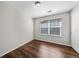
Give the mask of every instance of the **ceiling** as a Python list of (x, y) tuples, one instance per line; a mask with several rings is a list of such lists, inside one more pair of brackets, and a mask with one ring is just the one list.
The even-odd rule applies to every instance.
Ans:
[[(26, 14), (28, 11), (28, 15), (30, 15), (32, 17), (39, 17), (48, 15), (53, 14), (64, 12), (68, 11), (75, 7), (79, 2), (79, 1), (39, 1), (41, 2), (41, 6), (40, 7), (36, 7), (35, 5), (35, 1), (17, 1), (15, 2), (4, 2), (7, 3), (9, 5), (15, 6), (19, 11), (26, 11)], [(48, 13), (49, 10), (52, 10), (52, 12)]]

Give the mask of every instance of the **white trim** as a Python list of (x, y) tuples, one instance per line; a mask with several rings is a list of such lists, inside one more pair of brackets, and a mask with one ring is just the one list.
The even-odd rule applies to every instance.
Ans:
[(50, 35), (50, 21), (48, 21), (48, 35)]

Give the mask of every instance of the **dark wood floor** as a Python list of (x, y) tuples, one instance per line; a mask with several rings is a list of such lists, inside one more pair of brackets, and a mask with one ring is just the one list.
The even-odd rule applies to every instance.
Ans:
[(62, 45), (51, 43), (37, 40), (34, 40), (32, 41), (27, 44), (26, 44), (19, 48), (3, 56), (2, 58), (79, 58), (79, 55), (70, 47)]

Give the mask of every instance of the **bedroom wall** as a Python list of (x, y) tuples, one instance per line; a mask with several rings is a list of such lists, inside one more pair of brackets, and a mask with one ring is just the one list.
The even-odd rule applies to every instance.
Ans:
[(72, 9), (71, 14), (71, 30), (72, 36), (71, 34), (72, 41), (71, 39), (72, 45), (72, 46), (79, 54), (79, 3), (78, 5), (73, 8), (75, 9)]
[[(65, 13), (61, 13), (53, 15), (46, 16), (44, 17), (34, 18), (34, 39), (46, 41), (55, 43), (64, 45), (71, 46), (71, 42), (70, 39), (71, 41), (70, 36), (70, 13), (68, 12), (63, 12)], [(55, 18), (61, 18), (62, 23), (62, 27), (61, 30), (62, 28), (61, 32), (61, 36), (55, 36), (45, 35), (41, 35), (40, 32), (40, 21), (53, 19), (57, 19)]]
[(0, 2), (0, 56), (1, 56), (17, 48), (26, 43), (27, 43), (33, 39), (33, 22), (32, 17), (31, 19), (29, 15), (28, 17), (28, 12), (27, 12), (22, 9), (23, 10), (18, 10), (15, 4), (13, 3), (15, 2)]

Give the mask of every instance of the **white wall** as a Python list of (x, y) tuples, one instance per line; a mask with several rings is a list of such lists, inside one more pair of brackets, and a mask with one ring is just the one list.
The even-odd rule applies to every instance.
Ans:
[(14, 5), (10, 2), (0, 2), (0, 56), (1, 56), (11, 51), (24, 44), (27, 43), (33, 39), (33, 23), (32, 18), (29, 17), (27, 12), (26, 11), (17, 9), (16, 5)]
[[(55, 14), (57, 15), (51, 15), (43, 17), (37, 18), (34, 19), (34, 38), (40, 40), (42, 40), (55, 43), (60, 44), (66, 45), (70, 46), (71, 44), (71, 43), (70, 39), (71, 41), (70, 36), (70, 13), (68, 12), (64, 12), (66, 13)], [(62, 24), (61, 33), (61, 37), (57, 36), (53, 36), (45, 35), (40, 35), (40, 21), (53, 19), (57, 19), (55, 18), (61, 18)]]
[(72, 36), (71, 34), (72, 42), (72, 46), (79, 54), (79, 5), (77, 5), (71, 12), (71, 30)]

